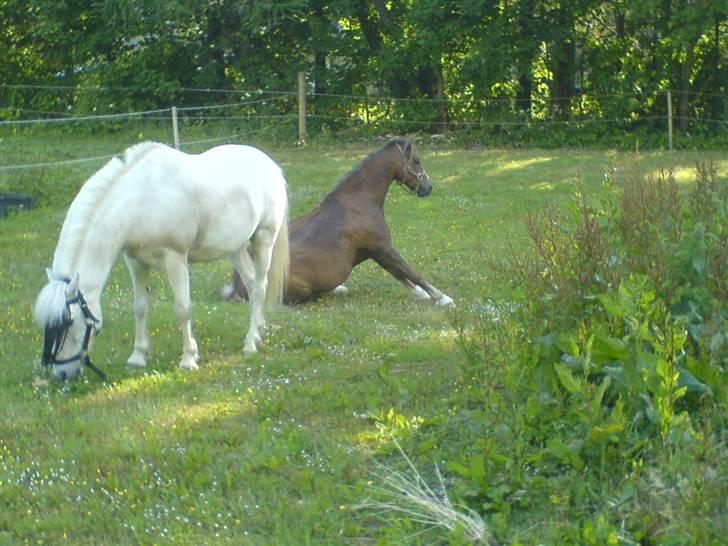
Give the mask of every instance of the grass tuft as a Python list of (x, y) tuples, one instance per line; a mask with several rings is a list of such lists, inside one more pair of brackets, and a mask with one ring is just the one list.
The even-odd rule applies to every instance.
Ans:
[(370, 497), (352, 508), (375, 511), (379, 515), (390, 515), (394, 512), (423, 525), (427, 528), (443, 528), (452, 533), (456, 532), (471, 543), (478, 544), (490, 544), (492, 536), (483, 519), (478, 513), (467, 507), (455, 507), (447, 494), (447, 487), (437, 464), (434, 465), (437, 484), (431, 487), (395, 439), (394, 443), (407, 465), (407, 471), (401, 471), (382, 463), (376, 463), (377, 470), (371, 473), (381, 484), (371, 486), (372, 492), (386, 500), (378, 500)]

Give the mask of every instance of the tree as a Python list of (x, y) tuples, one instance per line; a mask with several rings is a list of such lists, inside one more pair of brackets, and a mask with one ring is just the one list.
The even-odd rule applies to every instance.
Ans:
[(306, 70), (315, 94), (313, 107), (346, 118), (348, 106), (329, 95), (376, 93), (393, 97), (438, 99), (427, 112), (421, 103), (394, 102), (388, 106), (388, 116), (433, 120), (428, 130), (438, 130), (451, 118), (501, 120), (550, 117), (567, 121), (576, 112), (624, 122), (624, 127), (635, 128), (641, 118), (659, 129), (665, 114), (664, 92), (670, 88), (677, 101), (677, 127), (685, 132), (697, 117), (721, 120), (725, 113), (728, 0), (329, 0), (166, 0), (94, 0), (0, 0), (0, 94), (5, 108), (0, 115), (13, 117), (19, 110), (101, 112), (220, 102), (220, 95), (194, 95), (182, 89), (257, 90), (293, 90), (297, 71)]

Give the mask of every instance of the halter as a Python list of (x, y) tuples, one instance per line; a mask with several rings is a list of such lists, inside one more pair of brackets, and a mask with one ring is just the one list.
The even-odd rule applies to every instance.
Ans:
[[(80, 351), (76, 355), (59, 360), (53, 354), (47, 365), (65, 365), (80, 359), (82, 364), (89, 368), (100, 377), (103, 381), (107, 381), (107, 375), (92, 362), (88, 354), (88, 348), (92, 331), (96, 330), (96, 326), (99, 322), (90, 309), (85, 298), (79, 288), (75, 298), (66, 301), (66, 308), (70, 317), (70, 308), (72, 304), (77, 303), (81, 310), (86, 326), (84, 337)], [(66, 333), (70, 324), (65, 322), (64, 326)], [(65, 339), (65, 332), (62, 337)], [(68, 279), (63, 281), (70, 282)]]
[[(428, 176), (426, 171), (424, 169), (419, 173), (415, 172), (410, 165), (411, 157), (407, 158), (403, 149), (398, 144), (403, 160), (403, 166), (406, 174), (413, 176), (418, 181), (414, 188), (409, 187), (404, 180), (396, 180), (399, 185), (411, 194), (416, 194), (419, 189), (422, 182), (422, 178)], [(415, 155), (413, 151), (411, 155)]]
[(410, 175), (417, 179), (417, 183), (414, 188), (409, 187), (404, 180), (396, 180), (399, 185), (407, 191), (412, 194), (416, 194), (419, 189), (422, 182), (422, 177), (428, 176), (426, 171), (424, 169), (419, 173), (415, 172), (410, 166), (408, 162), (405, 159), (404, 166), (405, 172)]

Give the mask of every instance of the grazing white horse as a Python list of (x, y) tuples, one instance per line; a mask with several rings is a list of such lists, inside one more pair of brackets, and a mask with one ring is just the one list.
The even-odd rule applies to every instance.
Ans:
[(86, 365), (103, 375), (88, 358), (89, 341), (102, 325), (101, 295), (112, 266), (122, 251), (132, 277), (136, 326), (134, 349), (127, 362), (131, 366), (146, 366), (150, 347), (147, 320), (149, 306), (148, 287), (151, 267), (166, 270), (174, 294), (176, 315), (183, 333), (182, 369), (198, 368), (198, 347), (192, 332), (188, 263), (227, 257), (251, 291), (251, 318), (244, 345), (245, 354), (256, 353), (264, 324), (263, 304), (281, 302), (285, 286), (289, 259), (287, 222), (288, 204), (286, 183), (281, 170), (272, 159), (256, 148), (237, 145), (220, 146), (198, 155), (189, 155), (162, 144), (146, 142), (129, 148), (122, 158), (114, 158), (86, 182), (72, 203), (63, 225), (46, 286), (41, 291), (35, 304), (35, 319), (46, 330), (42, 363), (53, 366), (54, 375), (60, 379), (72, 378)]

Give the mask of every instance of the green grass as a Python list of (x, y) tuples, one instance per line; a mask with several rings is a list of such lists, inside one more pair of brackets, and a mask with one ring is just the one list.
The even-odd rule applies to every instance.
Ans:
[[(244, 359), (241, 350), (248, 319), (248, 305), (221, 303), (217, 292), (230, 273), (224, 262), (192, 267), (193, 317), (203, 360), (200, 371), (188, 374), (176, 368), (182, 341), (174, 322), (170, 291), (161, 275), (154, 282), (151, 322), (153, 356), (149, 368), (140, 372), (123, 367), (134, 341), (130, 282), (123, 263), (114, 268), (102, 300), (105, 328), (93, 346), (94, 361), (110, 375), (106, 386), (92, 374), (68, 385), (50, 381), (38, 362), (43, 337), (32, 322), (32, 304), (44, 281), (67, 205), (84, 180), (101, 165), (84, 165), (0, 174), (0, 190), (31, 191), (40, 199), (39, 207), (0, 220), (0, 331), (0, 544), (405, 544), (458, 543), (458, 535), (435, 530), (419, 536), (420, 527), (404, 518), (386, 518), (352, 508), (370, 496), (375, 460), (397, 461), (392, 441), (418, 437), (416, 463), (429, 473), (433, 462), (448, 464), (479, 425), (465, 416), (469, 389), (492, 374), (468, 368), (450, 312), (413, 299), (399, 284), (373, 264), (363, 264), (351, 276), (348, 295), (326, 297), (307, 305), (275, 309), (268, 317), (274, 325), (260, 354)], [(393, 186), (386, 207), (396, 246), (424, 277), (453, 298), (464, 315), (481, 301), (508, 293), (487, 265), (514, 246), (526, 245), (525, 214), (549, 203), (566, 203), (578, 184), (599, 195), (604, 167), (656, 169), (674, 166), (681, 181), (704, 154), (691, 152), (633, 154), (601, 151), (453, 149), (421, 146), (419, 152), (436, 186), (430, 198), (418, 199)], [(314, 144), (301, 148), (261, 145), (283, 166), (289, 182), (293, 217), (307, 211), (376, 143), (354, 145)], [(57, 139), (35, 134), (3, 137), (3, 165), (117, 152), (131, 142), (120, 143), (111, 136)], [(578, 480), (564, 478), (559, 497), (540, 505), (536, 496), (521, 525), (515, 517), (503, 533), (508, 541), (558, 543), (554, 530), (543, 528), (567, 497), (578, 498)], [(725, 154), (713, 154), (722, 173), (728, 170)], [(484, 405), (480, 424), (498, 421)], [(518, 373), (516, 360), (505, 373)]]

